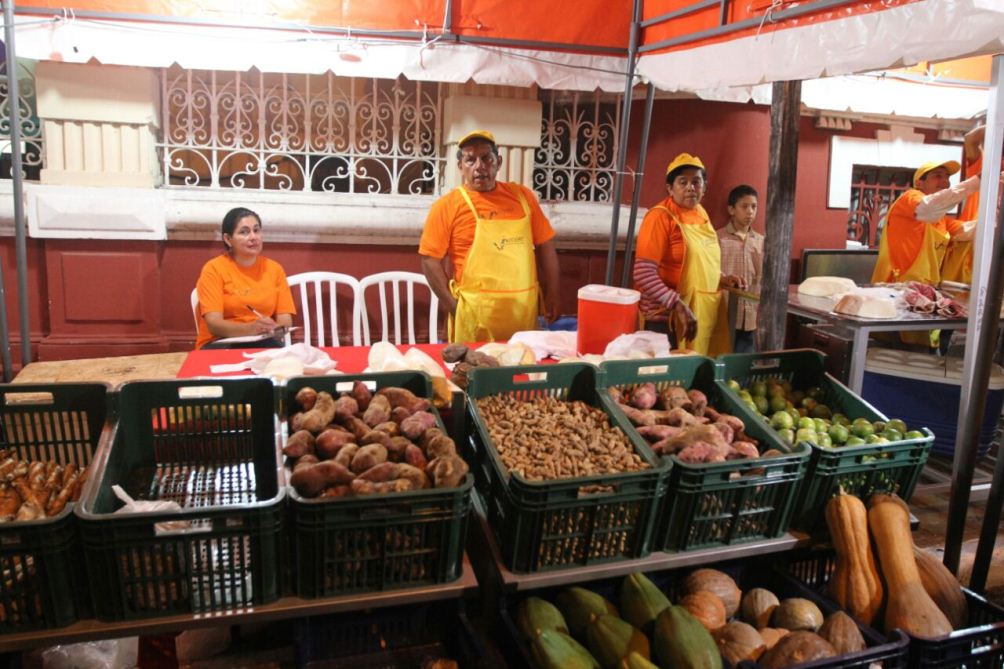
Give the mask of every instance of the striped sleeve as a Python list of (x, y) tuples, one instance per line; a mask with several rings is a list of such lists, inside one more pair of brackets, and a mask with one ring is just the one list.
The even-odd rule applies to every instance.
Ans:
[(646, 312), (659, 308), (671, 309), (676, 303), (679, 297), (678, 293), (667, 286), (658, 273), (658, 265), (650, 260), (636, 258), (633, 269), (633, 280), (636, 287), (642, 294), (642, 311)]

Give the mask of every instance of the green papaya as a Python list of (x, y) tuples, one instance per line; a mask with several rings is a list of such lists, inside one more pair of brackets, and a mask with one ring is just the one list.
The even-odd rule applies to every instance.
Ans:
[(517, 628), (529, 639), (535, 638), (542, 630), (551, 629), (568, 634), (567, 625), (560, 611), (551, 603), (538, 597), (528, 597), (520, 603), (517, 609), (515, 621)]
[(530, 653), (534, 666), (538, 669), (600, 669), (600, 665), (587, 649), (570, 636), (558, 631), (547, 629), (536, 636), (531, 644)]
[(650, 631), (652, 625), (659, 614), (672, 604), (664, 593), (649, 579), (642, 573), (632, 573), (625, 577), (620, 589), (620, 609), (623, 619), (639, 629), (645, 631)]
[(632, 652), (626, 657), (622, 659), (620, 664), (618, 665), (619, 669), (659, 669), (659, 667), (638, 653), (636, 652)]
[(648, 638), (640, 631), (629, 623), (611, 614), (604, 614), (593, 618), (587, 627), (586, 636), (588, 649), (604, 669), (616, 669), (619, 661), (633, 651), (638, 653), (648, 658), (650, 654)]
[(674, 669), (722, 669), (722, 660), (717, 646), (709, 631), (691, 613), (681, 606), (673, 605), (661, 612), (656, 619), (652, 645), (656, 661), (662, 666)]
[(606, 614), (619, 615), (616, 607), (604, 597), (587, 589), (575, 586), (562, 591), (555, 597), (555, 603), (563, 615), (571, 636), (584, 641), (586, 629), (592, 617)]

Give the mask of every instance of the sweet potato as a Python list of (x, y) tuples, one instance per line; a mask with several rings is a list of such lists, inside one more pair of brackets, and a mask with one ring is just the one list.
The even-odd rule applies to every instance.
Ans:
[(455, 385), (462, 389), (466, 389), (468, 384), (469, 376), (474, 367), (474, 366), (466, 362), (457, 362), (451, 373), (451, 379)]
[(442, 359), (446, 362), (451, 363), (459, 362), (464, 359), (469, 350), (469, 349), (465, 344), (456, 343), (446, 346), (441, 352)]
[(666, 424), (679, 427), (687, 427), (699, 424), (701, 421), (692, 414), (681, 408), (677, 407), (668, 411), (665, 418)]
[(424, 489), (430, 487), (431, 483), (428, 477), (424, 471), (412, 465), (405, 463), (398, 463), (394, 465), (395, 467), (394, 478), (401, 479), (405, 479), (411, 482), (413, 490)]
[(760, 458), (774, 457), (784, 455), (782, 451), (773, 448), (765, 451), (761, 454)]
[(430, 379), (433, 393), (433, 398), (432, 402), (434, 406), (441, 409), (451, 406), (453, 398), (453, 394), (449, 384), (445, 377), (434, 376)]
[(710, 425), (695, 425), (687, 428), (676, 436), (666, 439), (661, 447), (664, 454), (671, 454), (679, 452), (696, 442), (703, 442), (722, 447), (727, 454), (728, 446), (719, 430)]
[(353, 435), (347, 431), (340, 428), (330, 428), (325, 430), (317, 436), (314, 445), (314, 449), (320, 460), (327, 460), (335, 457), (340, 449), (347, 444), (352, 443), (355, 439)]
[(496, 358), (476, 350), (469, 350), (464, 358), (464, 362), (472, 367), (499, 367), (500, 363)]
[(56, 492), (48, 502), (44, 510), (44, 515), (50, 517), (55, 516), (62, 512), (66, 505), (71, 499), (73, 491), (72, 482)]
[(315, 497), (326, 487), (349, 483), (356, 477), (353, 473), (335, 461), (324, 461), (319, 463), (297, 469), (290, 477), (290, 483), (300, 495), (310, 498)]
[(283, 453), (287, 456), (293, 458), (299, 458), (304, 455), (314, 453), (315, 437), (308, 430), (301, 430), (290, 435), (283, 449)]
[(306, 454), (295, 460), (295, 466), (299, 466), (302, 464), (315, 464), (320, 461), (315, 454)]
[(353, 386), (351, 393), (351, 396), (356, 400), (360, 412), (363, 412), (367, 409), (372, 397), (372, 392), (364, 382), (360, 381), (356, 381)]
[(372, 427), (389, 420), (391, 408), (389, 401), (385, 396), (379, 395), (375, 395), (371, 400), (368, 407), (363, 415), (363, 421), (368, 425)]
[(745, 426), (742, 420), (735, 416), (723, 413), (720, 413), (716, 421), (714, 422), (722, 422), (727, 424), (732, 428), (735, 433), (743, 432), (745, 430)]
[(711, 423), (718, 422), (721, 415), (715, 408), (709, 405), (705, 409), (704, 413), (704, 417), (708, 418)]
[(437, 436), (444, 434), (439, 428), (433, 427), (426, 430), (416, 442), (422, 449), (426, 449), (430, 441)]
[(353, 457), (350, 466), (352, 472), (359, 474), (375, 466), (386, 462), (388, 451), (382, 444), (372, 443), (361, 447)]
[(373, 444), (380, 444), (387, 448), (391, 443), (391, 437), (385, 432), (378, 430), (369, 430), (358, 442), (360, 446), (363, 446)]
[(335, 402), (335, 418), (342, 421), (359, 413), (359, 406), (357, 401), (350, 395), (341, 395)]
[(654, 384), (650, 382), (646, 382), (637, 386), (632, 392), (629, 401), (630, 405), (638, 409), (644, 410), (651, 409), (655, 406), (657, 396)]
[(683, 462), (695, 464), (700, 463), (725, 462), (726, 457), (726, 453), (716, 446), (699, 440), (692, 443), (677, 453), (677, 457)]
[(394, 437), (400, 435), (400, 429), (397, 423), (390, 421), (383, 423), (381, 423), (374, 427), (374, 430), (385, 432), (390, 437)]
[(390, 403), (391, 408), (403, 407), (407, 409), (412, 413), (426, 410), (432, 406), (429, 400), (415, 395), (408, 389), (397, 387), (387, 387), (379, 390), (377, 394), (387, 397)]
[(396, 473), (397, 463), (389, 462), (381, 462), (370, 467), (358, 474), (357, 478), (368, 481), (377, 482), (382, 482), (391, 480), (397, 478)]
[(324, 489), (319, 496), (321, 498), (335, 498), (349, 496), (352, 494), (351, 485), (343, 484), (341, 485), (332, 486)]
[(708, 404), (707, 396), (701, 391), (696, 389), (692, 389), (687, 392), (688, 397), (693, 405), (690, 410), (696, 417), (703, 417)]
[(395, 423), (399, 424), (413, 414), (405, 407), (397, 407), (392, 409), (391, 414), (391, 420)]
[(302, 420), (302, 429), (308, 430), (312, 433), (316, 434), (322, 431), (333, 419), (335, 415), (335, 400), (329, 393), (322, 391), (317, 394), (317, 398), (312, 409), (304, 414)]
[(352, 417), (342, 422), (343, 426), (351, 432), (352, 432), (358, 441), (365, 435), (373, 429), (361, 419), (357, 417)]
[(684, 429), (679, 427), (666, 425), (655, 425), (651, 426), (640, 426), (637, 430), (640, 435), (650, 442), (658, 442), (664, 439), (675, 436), (681, 433)]
[(363, 496), (375, 494), (386, 494), (411, 490), (411, 482), (405, 479), (395, 479), (393, 480), (380, 483), (363, 480), (354, 480), (351, 485), (352, 492), (356, 495)]
[(314, 407), (318, 394), (312, 387), (303, 387), (295, 394), (295, 400), (303, 412), (310, 411)]
[(457, 452), (454, 440), (444, 434), (440, 434), (429, 441), (426, 446), (425, 451), (426, 457), (430, 460), (440, 457), (449, 456), (456, 456)]
[(649, 426), (656, 425), (657, 421), (654, 413), (650, 411), (640, 410), (626, 404), (621, 404), (619, 408), (623, 411), (632, 424), (636, 426)]
[(358, 451), (360, 447), (353, 442), (342, 447), (338, 452), (334, 459), (334, 461), (349, 469), (352, 459)]
[(303, 429), (303, 420), (306, 414), (305, 412), (297, 412), (292, 415), (289, 419), (289, 427), (290, 431), (294, 432), (299, 431)]
[(622, 391), (618, 387), (612, 386), (607, 389), (609, 397), (615, 402), (619, 404), (625, 403)]
[(426, 473), (432, 480), (435, 488), (457, 487), (463, 482), (469, 470), (467, 463), (457, 455), (445, 455), (431, 460), (426, 468)]
[(679, 386), (671, 386), (659, 392), (659, 399), (664, 409), (669, 410), (675, 408), (682, 408), (690, 412), (692, 403), (685, 389)]
[(712, 426), (719, 430), (722, 434), (725, 441), (731, 444), (735, 438), (735, 434), (733, 428), (729, 424), (722, 422), (717, 422), (712, 424)]
[(755, 445), (749, 442), (741, 441), (735, 441), (731, 444), (732, 448), (732, 452), (728, 455), (728, 459), (741, 459), (746, 458), (751, 459), (755, 459), (759, 458), (759, 453)]
[(401, 433), (410, 439), (416, 440), (422, 436), (426, 430), (436, 426), (436, 419), (435, 415), (426, 411), (419, 411), (411, 415), (400, 424)]
[(395, 436), (390, 438), (390, 444), (384, 444), (388, 451), (388, 459), (397, 462), (401, 462), (405, 460), (405, 456), (408, 446), (415, 446), (410, 440), (402, 436)]
[(413, 444), (409, 444), (405, 449), (404, 458), (405, 462), (424, 471), (428, 463), (427, 459), (421, 449), (417, 446)]

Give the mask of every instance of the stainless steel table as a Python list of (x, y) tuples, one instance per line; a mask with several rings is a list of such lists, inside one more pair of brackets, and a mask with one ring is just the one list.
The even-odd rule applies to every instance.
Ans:
[(862, 390), (869, 334), (876, 332), (919, 331), (937, 329), (951, 329), (966, 328), (967, 318), (948, 318), (921, 314), (901, 309), (894, 319), (881, 319), (865, 318), (833, 313), (832, 309), (836, 301), (830, 298), (811, 297), (798, 294), (796, 285), (790, 285), (788, 292), (788, 313), (818, 321), (828, 322), (850, 334), (852, 341), (852, 347), (848, 384), (851, 390), (860, 395)]

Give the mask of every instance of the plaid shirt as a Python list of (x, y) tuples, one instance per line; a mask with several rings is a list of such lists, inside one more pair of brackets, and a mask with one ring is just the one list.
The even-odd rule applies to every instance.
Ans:
[[(716, 230), (721, 249), (721, 272), (726, 275), (733, 274), (744, 278), (748, 284), (747, 292), (760, 294), (761, 287), (764, 236), (751, 228), (745, 233), (739, 233), (730, 220), (726, 227)], [(756, 330), (758, 303), (738, 297), (736, 316), (736, 330)]]

